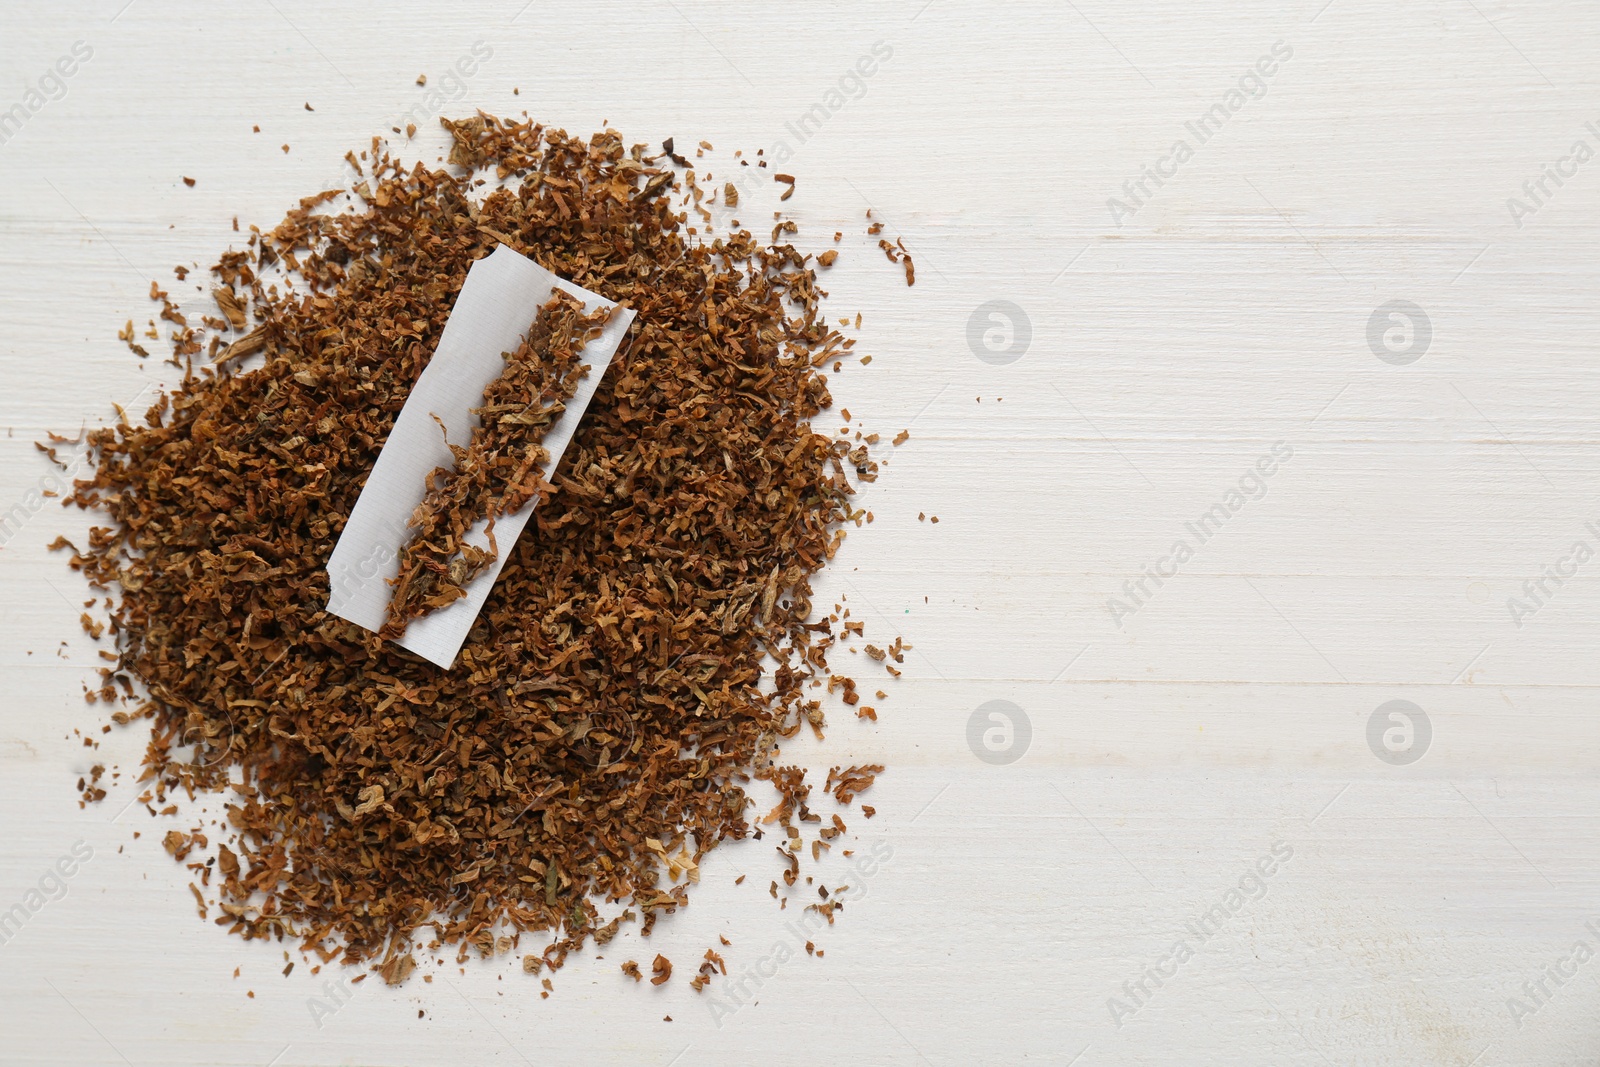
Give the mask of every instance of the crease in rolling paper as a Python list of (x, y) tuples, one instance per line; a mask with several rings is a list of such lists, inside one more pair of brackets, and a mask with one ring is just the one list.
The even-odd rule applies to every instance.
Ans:
[[(454, 440), (462, 441), (479, 422), (470, 410), (483, 404), (483, 391), (504, 369), (502, 353), (516, 350), (541, 308), (558, 288), (582, 301), (587, 313), (602, 307), (614, 309), (602, 333), (580, 351), (579, 362), (591, 368), (541, 442), (551, 457), (539, 473), (549, 482), (635, 313), (566, 281), (502, 244), (471, 267), (430, 362), (408, 396), (328, 562), (330, 593), (327, 611), (376, 633), (384, 625), (403, 546), (413, 533), (406, 524), (426, 494), (426, 478), (436, 468), (454, 469), (455, 461), (434, 418), (441, 420)], [(519, 511), (496, 519), (497, 559), (465, 587), (467, 594), (443, 608), (411, 620), (398, 645), (449, 669), (537, 503), (537, 496)], [(466, 542), (488, 550), (487, 520), (480, 520), (466, 536)]]

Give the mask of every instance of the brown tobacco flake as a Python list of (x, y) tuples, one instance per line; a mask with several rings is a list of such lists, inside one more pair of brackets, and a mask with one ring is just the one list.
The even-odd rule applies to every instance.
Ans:
[[(810, 813), (804, 769), (779, 763), (779, 745), (822, 716), (812, 693), (843, 633), (812, 605), (812, 581), (840, 549), (858, 486), (876, 470), (869, 453), (812, 429), (834, 404), (822, 368), (841, 362), (850, 344), (826, 319), (812, 256), (778, 234), (689, 232), (687, 159), (625, 142), (614, 129), (579, 138), (535, 123), (481, 114), (448, 121), (451, 166), (401, 163), (378, 140), (358, 152), (350, 192), (313, 191), (279, 222), (218, 257), (201, 314), (183, 311), (155, 286), (181, 384), (87, 437), (91, 470), (68, 497), (97, 520), (86, 549), (63, 545), (108, 613), (117, 655), (93, 696), (126, 701), (112, 721), (149, 731), (138, 790), (152, 817), (208, 791), (226, 807), (210, 885), (224, 930), (244, 938), (297, 941), (305, 952), (398, 983), (446, 950), (495, 959), (520, 935), (547, 939), (533, 961), (549, 970), (636, 920), (642, 934), (689, 902), (704, 855), (722, 843), (758, 835), (756, 792), (777, 791), (778, 874), (795, 886)], [(546, 486), (496, 468), (489, 500), (544, 493), (460, 653), (447, 672), (323, 611), (330, 592), (326, 563), (395, 419), (431, 356), (471, 265), (494, 250), (497, 236), (566, 279), (637, 312), (634, 327)], [(201, 862), (215, 846), (176, 829), (161, 843), (182, 862)], [(486, 498), (471, 494), (438, 510), (446, 533)], [(525, 437), (494, 457), (529, 455), (528, 427), (506, 421)], [(829, 785), (852, 795), (870, 779), (849, 773)], [(451, 426), (450, 442), (470, 452), (478, 441)], [(531, 385), (504, 414), (527, 411)]]
[(416, 960), (409, 952), (403, 955), (399, 954), (397, 945), (389, 957), (385, 959), (378, 969), (380, 975), (388, 985), (401, 985), (416, 968)]
[(235, 330), (243, 330), (247, 324), (247, 319), (244, 307), (240, 302), (235, 292), (230, 288), (220, 286), (213, 289), (212, 294), (215, 301), (219, 308), (224, 314), (230, 327)]
[(627, 960), (621, 964), (620, 968), (623, 974), (634, 979), (636, 983), (642, 980), (642, 975), (636, 961), (632, 960)]
[(825, 268), (830, 268), (838, 258), (839, 252), (833, 249), (829, 249), (818, 255), (817, 258), (819, 265)]
[(898, 239), (892, 244), (887, 239), (880, 239), (878, 244), (891, 262), (902, 264), (908, 286), (913, 286), (915, 279), (914, 265), (911, 256), (905, 248), (902, 240)]
[(669, 980), (672, 972), (672, 964), (666, 957), (657, 954), (652, 964), (652, 976), (650, 980), (652, 985), (660, 985)]
[[(449, 446), (455, 460), (454, 470), (437, 469), (429, 476), (426, 494), (407, 524), (416, 532), (403, 548), (387, 619), (379, 635), (392, 640), (403, 635), (410, 620), (445, 606), (466, 595), (465, 586), (497, 559), (494, 520), (516, 512), (542, 491), (554, 488), (540, 479), (540, 469), (550, 458), (540, 441), (565, 408), (587, 368), (577, 362), (584, 345), (602, 332), (610, 309), (586, 313), (580, 300), (559, 290), (540, 310), (518, 351), (504, 354), (505, 370), (483, 390), (483, 406), (472, 410), (481, 423), (471, 431), (470, 444)], [(488, 519), (489, 551), (465, 543), (465, 534), (482, 519)]]
[(905, 441), (909, 439), (910, 435), (908, 430), (902, 430), (892, 439), (892, 444), (896, 446), (902, 445)]
[(723, 193), (724, 203), (729, 207), (736, 207), (739, 202), (739, 195), (737, 187), (731, 182), (726, 182), (724, 186)]
[(704, 961), (700, 964), (696, 977), (691, 980), (691, 986), (698, 993), (716, 977), (718, 973), (725, 977), (728, 973), (726, 963), (723, 957), (713, 949), (708, 949), (705, 954)]
[(842, 772), (837, 767), (830, 769), (824, 788), (825, 791), (832, 791), (835, 798), (840, 804), (847, 805), (851, 803), (856, 795), (870, 787), (874, 782), (877, 774), (884, 770), (883, 765), (871, 764), (847, 767)]
[(780, 202), (789, 199), (794, 193), (796, 184), (796, 180), (794, 176), (783, 173), (774, 173), (774, 182), (786, 184), (789, 187), (784, 191), (780, 197)]
[(196, 183), (196, 180), (186, 176), (182, 178), (183, 183), (188, 187), (194, 187)]
[(173, 830), (164, 835), (163, 846), (174, 858), (180, 862), (186, 858), (193, 846), (193, 842), (189, 836), (178, 830)]

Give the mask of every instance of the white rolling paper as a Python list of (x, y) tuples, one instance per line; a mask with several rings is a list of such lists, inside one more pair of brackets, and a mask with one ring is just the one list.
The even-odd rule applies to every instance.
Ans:
[[(514, 350), (556, 288), (582, 300), (586, 309), (615, 308), (603, 333), (584, 348), (578, 358), (590, 369), (541, 443), (551, 456), (541, 475), (549, 480), (635, 314), (562, 279), (503, 244), (471, 267), (433, 356), (400, 413), (327, 564), (331, 587), (327, 611), (376, 633), (385, 622), (401, 548), (411, 535), (407, 522), (425, 494), (425, 478), (437, 467), (453, 469), (454, 461), (435, 417), (448, 429), (451, 442), (465, 446), (479, 421), (470, 410), (482, 405), (483, 389), (503, 371), (502, 353)], [(444, 608), (412, 621), (398, 644), (440, 666), (449, 669), (535, 506), (532, 502), (517, 513), (500, 517), (495, 528), (499, 557), (467, 587), (467, 595)], [(488, 549), (487, 522), (479, 522), (466, 537), (470, 543)]]

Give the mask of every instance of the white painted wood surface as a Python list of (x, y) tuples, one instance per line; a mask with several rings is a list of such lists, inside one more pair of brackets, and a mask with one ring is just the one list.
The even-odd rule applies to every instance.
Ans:
[[(362, 6), (98, 1), (8, 6), (0, 15), (0, 108), (17, 103), (81, 40), (94, 54), (0, 146), (0, 511), (24, 500), (49, 470), (30, 442), (133, 400), (164, 368), (138, 364), (113, 337), (176, 263), (208, 265), (240, 222), (265, 224), (339, 172), (342, 152), (394, 124), (480, 40), (493, 50), (446, 110), (522, 111), (585, 134), (607, 119), (631, 140), (715, 143), (703, 165), (724, 176), (733, 152), (791, 143), (802, 241), (846, 233), (829, 285), (839, 315), (863, 311), (871, 365), (835, 377), (835, 397), (874, 430), (913, 432), (865, 497), (878, 521), (851, 536), (826, 582), (883, 638), (899, 633), (916, 647), (875, 728), (838, 714), (827, 741), (796, 753), (816, 766), (868, 757), (890, 764), (851, 830), (890, 854), (819, 944), (827, 956), (786, 961), (747, 1005), (721, 1019), (679, 979), (658, 990), (622, 979), (617, 960), (660, 950), (681, 969), (725, 933), (734, 969), (758, 966), (789, 933), (763, 889), (777, 862), (759, 842), (718, 850), (690, 907), (641, 945), (635, 935), (558, 973), (550, 1000), (507, 959), (392, 991), (367, 984), (319, 1026), (308, 1006), (322, 980), (196, 920), (184, 877), (122, 784), (101, 807), (79, 810), (72, 784), (95, 758), (136, 765), (137, 737), (113, 733), (91, 754), (72, 731), (101, 721), (80, 699), (96, 660), (76, 621), (82, 589), (42, 544), (83, 519), (45, 509), (1, 548), (0, 909), (22, 902), (78, 840), (94, 854), (0, 949), (0, 1062), (24, 1064), (813, 1064), (1588, 1064), (1600, 1059), (1600, 962), (1570, 957), (1577, 941), (1600, 949), (1598, 560), (1585, 562), (1518, 625), (1507, 602), (1600, 528), (1600, 380), (1596, 376), (1600, 160), (1571, 157), (1575, 141), (1600, 150), (1600, 9), (1546, 0), (989, 4), (948, 0), (782, 7), (701, 3)], [(1106, 607), (1279, 442), (1293, 454), (1120, 628)], [(1368, 748), (1368, 718), (1391, 699), (1423, 708), (1433, 733), (1422, 759), (1392, 766)], [(1013, 701), (1032, 725), (1025, 755), (995, 766), (968, 749), (968, 720), (989, 700)], [(1374, 355), (1368, 317), (1395, 299), (1420, 306), (1432, 331), (1421, 358), (1397, 366)], [(969, 318), (992, 299), (1022, 308), (1032, 335), (1020, 359), (997, 366), (969, 347)], [(1188, 129), (1281, 42), (1292, 53), (1204, 144)], [(1208, 940), (1184, 932), (1281, 845), (1293, 853)], [(880, 43), (893, 50), (802, 145), (789, 130)], [(1182, 138), (1193, 153), (1119, 221), (1106, 204)], [(869, 203), (917, 257), (912, 290), (862, 233)], [(1126, 989), (1183, 937), (1195, 953), (1136, 999)], [(1522, 188), (1557, 163), (1569, 172), (1534, 203)], [(1551, 964), (1577, 974), (1528, 993)]]

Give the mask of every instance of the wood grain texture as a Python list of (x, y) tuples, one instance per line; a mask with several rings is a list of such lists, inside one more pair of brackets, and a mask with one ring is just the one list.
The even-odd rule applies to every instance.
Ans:
[[(1516, 619), (1507, 603), (1600, 530), (1600, 381), (1595, 372), (1600, 222), (1600, 145), (1600, 10), (1555, 0), (1178, 4), (923, 2), (777, 7), (670, 0), (633, 4), (254, 5), (101, 0), (7, 7), (0, 17), (0, 110), (19, 102), (81, 40), (94, 54), (0, 145), (0, 515), (49, 472), (32, 440), (107, 418), (172, 369), (132, 359), (114, 333), (151, 317), (150, 280), (183, 294), (172, 265), (207, 266), (243, 225), (272, 226), (297, 198), (340, 179), (344, 151), (417, 116), (422, 158), (443, 146), (416, 74), (450, 90), (446, 112), (521, 112), (583, 134), (609, 120), (631, 141), (714, 142), (702, 169), (733, 174), (732, 150), (789, 148), (801, 241), (843, 250), (827, 281), (838, 315), (862, 313), (870, 364), (833, 376), (834, 396), (871, 430), (912, 433), (864, 497), (877, 521), (852, 534), (823, 584), (879, 637), (915, 645), (873, 728), (837, 712), (827, 740), (796, 754), (818, 766), (868, 758), (890, 764), (851, 830), (890, 856), (859, 881), (864, 895), (815, 940), (827, 955), (771, 962), (793, 938), (763, 888), (778, 866), (760, 842), (716, 851), (692, 906), (643, 943), (633, 934), (559, 972), (548, 1001), (511, 960), (444, 969), (399, 991), (360, 985), (320, 1021), (309, 1008), (326, 979), (196, 921), (191, 896), (124, 778), (100, 807), (80, 811), (71, 785), (97, 759), (133, 768), (141, 750), (130, 733), (82, 747), (99, 716), (80, 701), (96, 648), (77, 628), (83, 588), (42, 545), (85, 519), (43, 507), (0, 546), (0, 663), (8, 698), (0, 718), (0, 910), (22, 901), (77, 840), (94, 854), (0, 950), (0, 1062), (21, 1064), (672, 1063), (1579, 1065), (1600, 1059), (1600, 961), (1525, 992), (1580, 941), (1600, 951), (1600, 733), (1595, 726), (1600, 556), (1543, 590), (1537, 611)], [(744, 1007), (719, 1017), (681, 981), (641, 990), (617, 973), (620, 959), (669, 955), (684, 977), (722, 933), (733, 969), (766, 967)], [(1433, 735), (1421, 760), (1392, 766), (1368, 748), (1369, 719), (1391, 699), (1424, 709)], [(1032, 728), (1026, 754), (1005, 765), (982, 762), (967, 741), (973, 714), (992, 699), (1016, 704)], [(1423, 309), (1432, 337), (1413, 363), (1381, 361), (1368, 338), (1373, 311), (1399, 299)], [(1281, 442), (1293, 453), (1203, 543), (1187, 530)], [(1183, 538), (1194, 554), (1122, 618), (1107, 606)], [(974, 316), (991, 300), (1019, 308), (1031, 336), (1019, 359), (989, 363), (970, 338), (1011, 344), (1021, 324)], [(916, 256), (914, 289), (863, 232), (868, 206)], [(1134, 998), (1130, 987), (1186, 937), (1194, 953)], [(1233, 890), (1244, 902), (1204, 940), (1186, 930)], [(494, 53), (470, 79), (443, 75), (480, 40)], [(781, 190), (761, 187), (740, 210), (758, 226)], [(1203, 143), (1187, 126), (1221, 103), (1227, 118)], [(868, 78), (850, 74), (879, 41), (893, 51)], [(1275, 846), (1293, 851), (1255, 891), (1254, 872)], [(1246, 79), (1278, 45), (1274, 74)]]

